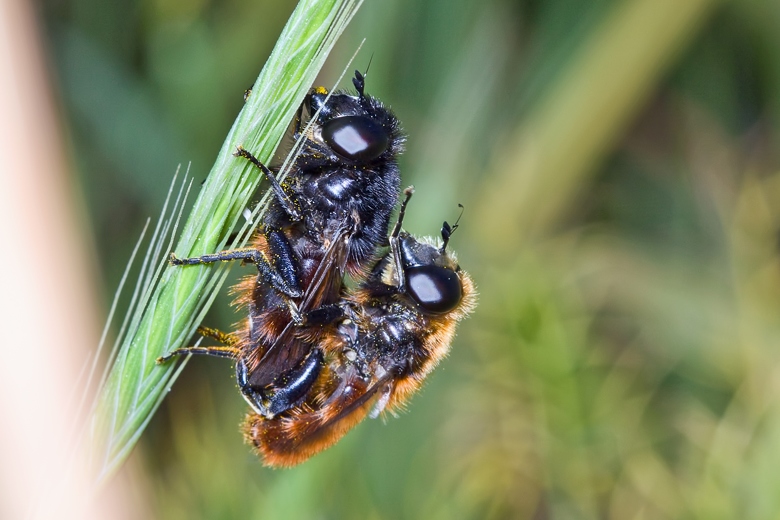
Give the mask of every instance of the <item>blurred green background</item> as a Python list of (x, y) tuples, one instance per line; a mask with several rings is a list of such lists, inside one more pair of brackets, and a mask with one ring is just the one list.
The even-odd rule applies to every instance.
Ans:
[[(366, 89), (394, 107), (410, 138), (402, 161), (403, 183), (417, 186), (405, 227), (414, 234), (436, 234), (443, 219), (454, 220), (459, 202), (467, 209), (451, 245), (480, 288), (480, 306), (461, 326), (451, 354), (399, 418), (366, 421), (332, 448), (294, 470), (265, 470), (243, 444), (237, 428), (246, 408), (236, 389), (230, 363), (194, 358), (150, 425), (131, 461), (144, 475), (136, 485), (150, 514), (160, 518), (616, 518), (780, 518), (780, 285), (780, 179), (776, 149), (780, 135), (780, 3), (771, 1), (573, 0), (367, 0), (331, 56), (319, 83), (330, 87), (363, 37), (368, 39), (354, 65), (362, 70), (374, 54)], [(158, 214), (175, 168), (189, 163), (196, 183), (206, 176), (234, 117), (295, 3), (291, 1), (205, 0), (40, 0), (38, 5), (74, 165), (79, 174), (103, 271), (99, 274), (107, 305), (146, 217)], [(226, 329), (237, 319), (224, 289), (205, 324)]]

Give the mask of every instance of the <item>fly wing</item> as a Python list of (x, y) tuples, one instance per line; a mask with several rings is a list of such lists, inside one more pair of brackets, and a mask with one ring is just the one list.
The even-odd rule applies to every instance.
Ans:
[(337, 303), (340, 298), (342, 285), (346, 271), (346, 265), (349, 249), (349, 243), (353, 234), (351, 230), (344, 228), (337, 233), (331, 242), (311, 281), (305, 292), (299, 311), (303, 313), (316, 309), (324, 305)]
[[(263, 386), (270, 383), (279, 375), (295, 367), (308, 353), (312, 345), (296, 336), (299, 328), (292, 319), (289, 309), (279, 309), (280, 318), (284, 323), (282, 331), (267, 348), (257, 348), (252, 350), (247, 357), (247, 365), (250, 369), (249, 384)], [(352, 235), (351, 228), (345, 226), (337, 232), (326, 250), (309, 283), (304, 289), (304, 295), (297, 310), (302, 314), (329, 304), (334, 304), (339, 301), (348, 253), (349, 240)]]

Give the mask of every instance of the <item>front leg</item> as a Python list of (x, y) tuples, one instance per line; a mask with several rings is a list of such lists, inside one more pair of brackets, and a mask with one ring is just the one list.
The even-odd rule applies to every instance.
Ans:
[(281, 294), (289, 298), (299, 298), (303, 296), (303, 292), (298, 276), (298, 269), (295, 261), (295, 257), (289, 242), (280, 230), (267, 230), (266, 235), (269, 251), (269, 256), (275, 260), (272, 264), (265, 252), (254, 248), (249, 248), (221, 251), (217, 253), (188, 258), (179, 258), (174, 253), (170, 253), (169, 262), (174, 266), (194, 265), (237, 260), (254, 263), (264, 281), (270, 285)]
[(397, 221), (389, 237), (391, 253), (391, 257), (394, 264), (395, 275), (397, 279), (398, 292), (405, 293), (406, 282), (400, 246), (399, 236), (401, 231), (407, 205), (414, 192), (414, 186), (409, 186), (404, 191), (404, 199), (401, 204)]
[(277, 200), (284, 210), (290, 217), (294, 221), (301, 221), (303, 216), (299, 209), (284, 191), (273, 172), (243, 147), (239, 146), (234, 154), (237, 157), (242, 157), (248, 160), (255, 166), (262, 171), (270, 183), (273, 191)]

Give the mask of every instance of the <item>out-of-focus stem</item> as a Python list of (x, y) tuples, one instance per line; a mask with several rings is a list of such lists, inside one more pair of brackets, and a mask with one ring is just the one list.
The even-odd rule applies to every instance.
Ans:
[(528, 239), (543, 233), (577, 195), (577, 190), (585, 178), (611, 149), (680, 51), (697, 31), (719, 0), (630, 0), (617, 6), (593, 32), (593, 36), (573, 58), (555, 86), (515, 132), (497, 147), (497, 154), (475, 215), (480, 220), (479, 237), (491, 244), (490, 252), (498, 257), (510, 256)]

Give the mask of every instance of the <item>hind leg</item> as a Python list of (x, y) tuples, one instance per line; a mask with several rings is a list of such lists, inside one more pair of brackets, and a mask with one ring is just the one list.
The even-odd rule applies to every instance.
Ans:
[(165, 363), (177, 356), (190, 354), (207, 355), (232, 359), (237, 359), (240, 353), (240, 349), (236, 346), (239, 342), (239, 338), (232, 333), (226, 333), (215, 329), (203, 327), (198, 327), (197, 332), (203, 336), (215, 339), (225, 346), (210, 346), (202, 347), (198, 346), (178, 348), (163, 356), (157, 358), (156, 363), (161, 364)]

